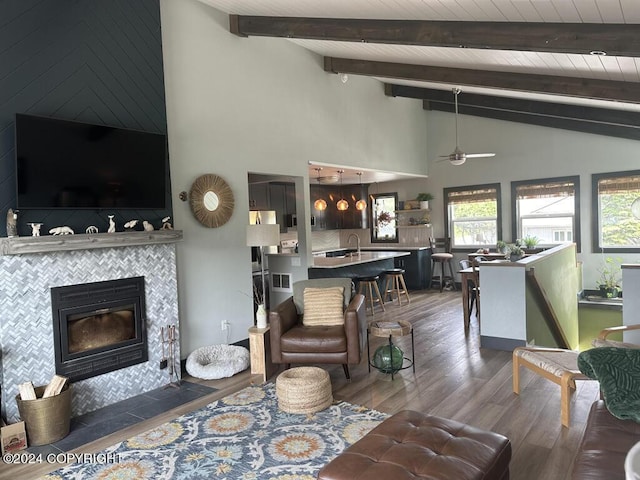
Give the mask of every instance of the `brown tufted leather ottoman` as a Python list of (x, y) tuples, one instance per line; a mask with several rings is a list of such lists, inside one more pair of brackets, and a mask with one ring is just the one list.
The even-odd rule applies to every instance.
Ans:
[(509, 464), (511, 457), (511, 444), (505, 436), (476, 428), (454, 421), (413, 411), (404, 410), (388, 418), (320, 470), (317, 478), (321, 480), (414, 480), (418, 479), (441, 480), (493, 479), (504, 480), (509, 479)]

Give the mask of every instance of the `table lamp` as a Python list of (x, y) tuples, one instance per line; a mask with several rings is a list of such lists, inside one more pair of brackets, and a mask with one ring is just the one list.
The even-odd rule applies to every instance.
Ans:
[[(264, 265), (264, 247), (269, 246), (278, 245), (280, 238), (280, 226), (277, 224), (253, 224), (247, 226), (246, 233), (246, 240), (247, 246), (256, 247), (260, 247), (261, 281), (262, 279), (262, 303), (264, 304), (266, 297), (266, 287)], [(264, 314), (264, 319), (259, 319), (256, 325), (260, 328), (266, 328), (266, 311)]]

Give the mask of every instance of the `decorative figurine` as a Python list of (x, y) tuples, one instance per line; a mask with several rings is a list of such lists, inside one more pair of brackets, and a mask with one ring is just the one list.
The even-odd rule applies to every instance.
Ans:
[(149, 222), (145, 220), (143, 222), (143, 227), (144, 231), (153, 231), (154, 229), (153, 225)]
[(55, 227), (50, 230), (49, 231), (50, 234), (55, 235), (63, 235), (74, 234), (74, 232), (70, 227), (66, 226), (61, 226), (59, 227)]
[(116, 226), (114, 220), (113, 221), (114, 215), (108, 215), (109, 221), (109, 226), (107, 232), (110, 233), (114, 233), (116, 230)]
[(96, 226), (90, 225), (92, 226), (87, 227), (85, 231), (86, 234), (95, 234), (99, 232), (98, 228)]
[(7, 236), (12, 237), (18, 236), (17, 229), (17, 212), (10, 208), (9, 208), (7, 212), (6, 226)]
[(135, 219), (133, 220), (131, 220), (123, 225), (127, 229), (134, 229), (139, 220)]
[(167, 216), (162, 219), (162, 225), (161, 229), (167, 229), (169, 230), (174, 229), (169, 221), (171, 217), (169, 216)]
[(40, 235), (40, 232), (41, 226), (44, 224), (40, 223), (28, 223), (28, 225), (30, 225), (32, 229), (32, 236), (37, 237), (41, 236)]

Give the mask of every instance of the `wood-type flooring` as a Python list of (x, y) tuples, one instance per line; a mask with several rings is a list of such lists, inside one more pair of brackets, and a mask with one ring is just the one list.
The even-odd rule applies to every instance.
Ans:
[[(571, 403), (571, 428), (562, 427), (560, 421), (560, 387), (523, 368), (521, 372), (521, 395), (512, 393), (512, 365), (510, 352), (480, 348), (478, 320), (473, 317), (469, 331), (465, 332), (463, 327), (461, 297), (460, 291), (411, 291), (411, 304), (400, 306), (388, 303), (385, 314), (376, 306), (376, 313), (369, 320), (406, 320), (412, 323), (415, 335), (416, 373), (410, 368), (397, 372), (395, 379), (374, 369), (369, 373), (366, 357), (359, 365), (351, 367), (351, 382), (347, 382), (341, 366), (326, 366), (331, 376), (334, 398), (392, 414), (403, 409), (410, 409), (459, 421), (506, 435), (511, 440), (513, 455), (510, 466), (511, 478), (515, 480), (561, 480), (570, 478), (572, 465), (582, 436), (590, 405), (600, 396), (596, 381), (580, 381)], [(217, 388), (215, 392), (77, 448), (73, 452), (96, 452), (240, 389), (257, 380), (246, 371), (228, 379), (205, 381), (186, 377), (191, 381)], [(0, 465), (0, 479), (32, 479), (56, 469), (61, 465)], [(393, 340), (407, 355), (411, 356), (410, 335)], [(371, 338), (371, 353), (386, 339)]]

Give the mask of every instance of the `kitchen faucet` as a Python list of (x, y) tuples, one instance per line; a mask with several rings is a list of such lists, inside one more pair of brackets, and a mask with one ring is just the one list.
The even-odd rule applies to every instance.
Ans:
[(360, 256), (360, 238), (357, 234), (353, 233), (351, 233), (348, 237), (347, 243), (350, 244), (352, 237), (355, 237), (357, 244), (357, 255)]

